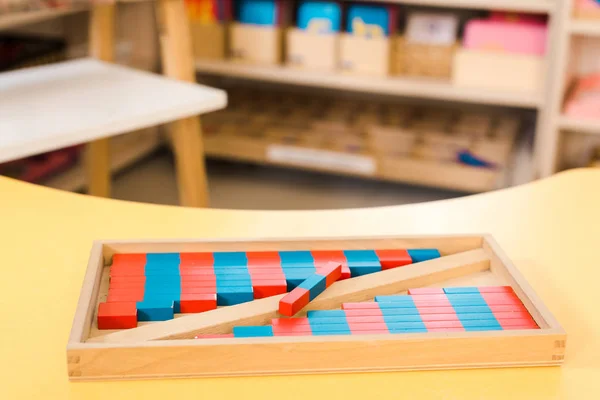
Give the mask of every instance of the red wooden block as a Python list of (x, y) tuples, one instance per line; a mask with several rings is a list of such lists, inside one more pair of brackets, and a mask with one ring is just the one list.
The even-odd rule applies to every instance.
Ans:
[(144, 291), (144, 287), (135, 287), (133, 288), (109, 288), (108, 292), (109, 296), (111, 293), (116, 295), (135, 294), (142, 295), (143, 297)]
[(424, 314), (420, 316), (423, 321), (459, 321), (458, 316), (455, 314)]
[(285, 279), (281, 280), (261, 280), (255, 281), (253, 278), (252, 282), (252, 286), (254, 290), (254, 298), (259, 299), (281, 294), (287, 293), (287, 284)]
[(290, 332), (285, 331), (281, 331), (275, 328), (273, 328), (273, 335), (276, 336), (310, 336), (312, 335), (312, 331), (308, 331), (302, 332), (298, 331)]
[(383, 316), (382, 311), (378, 308), (372, 308), (370, 309), (346, 309), (345, 311), (347, 318), (351, 317), (370, 316)]
[(341, 276), (339, 280), (347, 279), (351, 277), (351, 272), (345, 255), (342, 250), (312, 250), (311, 253), (313, 257), (315, 265), (318, 268), (325, 265), (330, 262), (336, 262), (341, 264)]
[(448, 300), (446, 294), (418, 294), (416, 295), (411, 295), (413, 296), (413, 300), (417, 300), (421, 302), (434, 301), (444, 301)]
[(538, 326), (532, 318), (526, 318), (524, 319), (498, 319), (499, 324), (501, 325), (503, 329), (513, 328), (517, 327), (518, 328), (524, 328), (522, 329), (530, 328), (528, 329), (538, 328)]
[(428, 329), (428, 332), (463, 332), (465, 331), (464, 327), (459, 327), (461, 328), (436, 328)]
[(389, 331), (387, 326), (385, 322), (378, 322), (374, 323), (349, 323), (349, 326), (352, 333), (360, 332), (363, 333), (369, 331)]
[(207, 286), (211, 284), (216, 284), (216, 275), (185, 275), (180, 277), (181, 284), (191, 286)]
[(488, 305), (488, 306), (494, 314), (497, 312), (528, 312), (524, 305), (522, 303), (518, 304), (512, 304), (506, 305), (494, 304)]
[(443, 329), (450, 328), (463, 328), (462, 323), (459, 321), (424, 321), (424, 323), (427, 329), (434, 329), (445, 328)]
[(182, 295), (185, 294), (199, 294), (197, 295), (203, 294), (207, 295), (216, 294), (217, 290), (216, 285), (214, 286), (196, 287), (183, 287), (179, 290)]
[(119, 294), (113, 294), (109, 293), (106, 302), (111, 303), (130, 302), (134, 302), (143, 301), (144, 295), (140, 295), (135, 293)]
[(283, 315), (291, 317), (303, 308), (309, 303), (310, 299), (310, 292), (303, 288), (297, 287), (282, 298), (279, 303), (279, 313)]
[(110, 277), (109, 283), (110, 281), (111, 285), (114, 282), (123, 282), (140, 283), (144, 284), (147, 278), (143, 275), (139, 276), (135, 275), (137, 276), (118, 276)]
[(340, 279), (341, 275), (341, 270), (342, 264), (335, 262), (330, 262), (323, 266), (317, 268), (317, 274), (326, 277), (326, 288), (330, 287), (333, 283)]
[(285, 275), (282, 269), (262, 269), (260, 270), (249, 270), (249, 273), (252, 279), (262, 280), (275, 279), (280, 279), (285, 280)]
[(214, 266), (214, 258), (212, 252), (197, 252), (195, 253), (180, 253), (180, 266)]
[(342, 309), (345, 310), (366, 309), (375, 309), (379, 310), (379, 304), (376, 302), (358, 302), (354, 303), (350, 302), (351, 303), (343, 303), (342, 305)]
[(100, 303), (98, 308), (97, 319), (98, 329), (128, 329), (137, 327), (137, 313), (136, 302), (116, 302), (114, 303)]
[(493, 314), (496, 318), (497, 319), (530, 319), (531, 317), (529, 313), (525, 310), (520, 310), (516, 311), (507, 311), (493, 312)]
[(208, 294), (190, 293), (186, 293), (182, 292), (180, 296), (180, 313), (197, 313), (217, 309), (217, 299), (216, 294)]
[(387, 326), (385, 330), (382, 329), (378, 330), (368, 330), (352, 331), (350, 332), (354, 335), (366, 335), (385, 334), (390, 334), (389, 329), (388, 331)]
[(308, 318), (280, 318), (272, 320), (272, 327), (274, 334), (279, 336), (292, 334), (310, 335), (312, 332)]
[(309, 319), (305, 317), (301, 317), (299, 318), (276, 318), (271, 320), (271, 323), (273, 326), (278, 325), (278, 326), (293, 327), (310, 325)]
[(508, 286), (480, 286), (482, 287), (478, 287), (479, 292), (482, 293), (514, 293), (512, 287)]
[(442, 288), (415, 288), (413, 289), (409, 289), (408, 292), (409, 295), (420, 295), (439, 294), (444, 294), (444, 292)]
[(228, 334), (203, 334), (195, 336), (194, 339), (202, 339), (221, 338), (233, 338), (235, 334), (231, 333), (226, 333)]
[(346, 313), (346, 319), (349, 325), (350, 324), (368, 324), (366, 325), (373, 323), (384, 323), (385, 325), (385, 321), (382, 315), (375, 315), (359, 316), (351, 314)]
[(248, 267), (255, 266), (281, 266), (281, 259), (277, 251), (266, 251), (262, 252), (246, 252), (247, 262)]
[(448, 299), (447, 298), (443, 300), (438, 300), (420, 299), (420, 298), (425, 296), (415, 296), (414, 295), (413, 300), (416, 306), (419, 310), (420, 312), (420, 308), (437, 307), (450, 307), (452, 306)]
[(412, 259), (409, 254), (407, 250), (399, 249), (386, 249), (382, 250), (375, 250), (381, 264), (382, 270), (385, 270), (412, 264)]
[(136, 280), (118, 279), (112, 278), (109, 283), (109, 289), (135, 289), (144, 288), (145, 284), (145, 276), (143, 280)]
[(110, 267), (109, 273), (110, 277), (121, 276), (145, 276), (145, 265), (134, 265), (122, 264), (118, 264)]
[(193, 266), (187, 265), (189, 266), (179, 266), (179, 272), (180, 276), (198, 275), (207, 276), (205, 275), (211, 276), (215, 276), (214, 269), (211, 265), (210, 267), (204, 266)]
[(513, 293), (481, 293), (481, 295), (484, 299), (488, 305), (518, 305), (522, 304), (519, 298)]
[(139, 265), (144, 266), (146, 263), (146, 253), (131, 253), (129, 254), (117, 254), (113, 255), (112, 265), (117, 265), (117, 264), (134, 266), (135, 265)]

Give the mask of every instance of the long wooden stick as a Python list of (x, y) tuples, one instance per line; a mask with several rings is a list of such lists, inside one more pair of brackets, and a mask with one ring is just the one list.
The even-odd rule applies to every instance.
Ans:
[[(89, 51), (91, 56), (103, 61), (114, 62), (115, 30), (115, 6), (112, 2), (94, 5), (90, 13), (89, 40)], [(86, 147), (85, 162), (88, 184), (88, 194), (103, 197), (109, 197), (111, 189), (110, 160), (110, 140), (107, 138), (93, 141), (88, 143)]]
[[(370, 300), (376, 295), (394, 294), (412, 288), (424, 286), (469, 274), (490, 269), (490, 256), (482, 249), (477, 249), (428, 261), (338, 282), (333, 285), (306, 307), (312, 310), (338, 308), (343, 302), (363, 301)], [(226, 333), (235, 326), (268, 324), (272, 318), (278, 317), (278, 306), (281, 295), (193, 315), (147, 325), (106, 335), (88, 340), (87, 342), (131, 343), (162, 339), (189, 339), (198, 334), (209, 333)]]

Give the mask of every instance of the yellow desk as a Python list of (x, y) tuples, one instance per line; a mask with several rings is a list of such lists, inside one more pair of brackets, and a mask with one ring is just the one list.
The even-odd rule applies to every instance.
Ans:
[[(295, 398), (304, 400), (321, 398), (340, 399), (404, 398), (417, 399), (523, 399), (551, 398), (600, 399), (600, 207), (600, 170), (576, 170), (522, 187), (455, 200), (395, 207), (331, 211), (297, 212), (264, 212), (191, 209), (121, 202), (56, 191), (0, 178), (0, 313), (2, 324), (0, 338), (0, 399), (34, 398), (112, 399), (246, 399)], [(567, 356), (564, 367), (528, 368), (277, 377), (235, 378), (80, 383), (69, 383), (67, 378), (65, 348), (82, 281), (91, 243), (95, 239), (217, 237), (349, 236), (368, 235), (476, 233), (491, 232), (568, 332)]]

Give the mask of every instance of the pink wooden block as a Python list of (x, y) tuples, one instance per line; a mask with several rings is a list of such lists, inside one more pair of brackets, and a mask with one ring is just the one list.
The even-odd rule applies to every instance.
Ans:
[(521, 22), (509, 22), (498, 20), (471, 20), (466, 25), (463, 43), (463, 47), (470, 49), (483, 50), (493, 50), (513, 53), (543, 56), (546, 52), (547, 30), (547, 26), (535, 23)]

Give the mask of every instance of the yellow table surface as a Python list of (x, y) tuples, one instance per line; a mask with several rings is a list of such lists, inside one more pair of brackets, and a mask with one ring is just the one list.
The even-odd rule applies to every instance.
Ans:
[[(553, 398), (600, 399), (600, 256), (600, 170), (576, 170), (521, 187), (459, 199), (404, 206), (333, 211), (283, 212), (209, 210), (150, 205), (94, 198), (49, 189), (0, 178), (0, 313), (2, 329), (0, 336), (0, 399), (34, 398), (115, 399), (208, 399), (333, 398), (482, 399)], [(450, 234), (456, 233), (492, 233), (568, 333), (566, 361), (562, 367), (521, 368), (273, 377), (217, 378), (115, 382), (68, 383), (65, 349), (92, 241), (98, 239), (270, 237)]]

